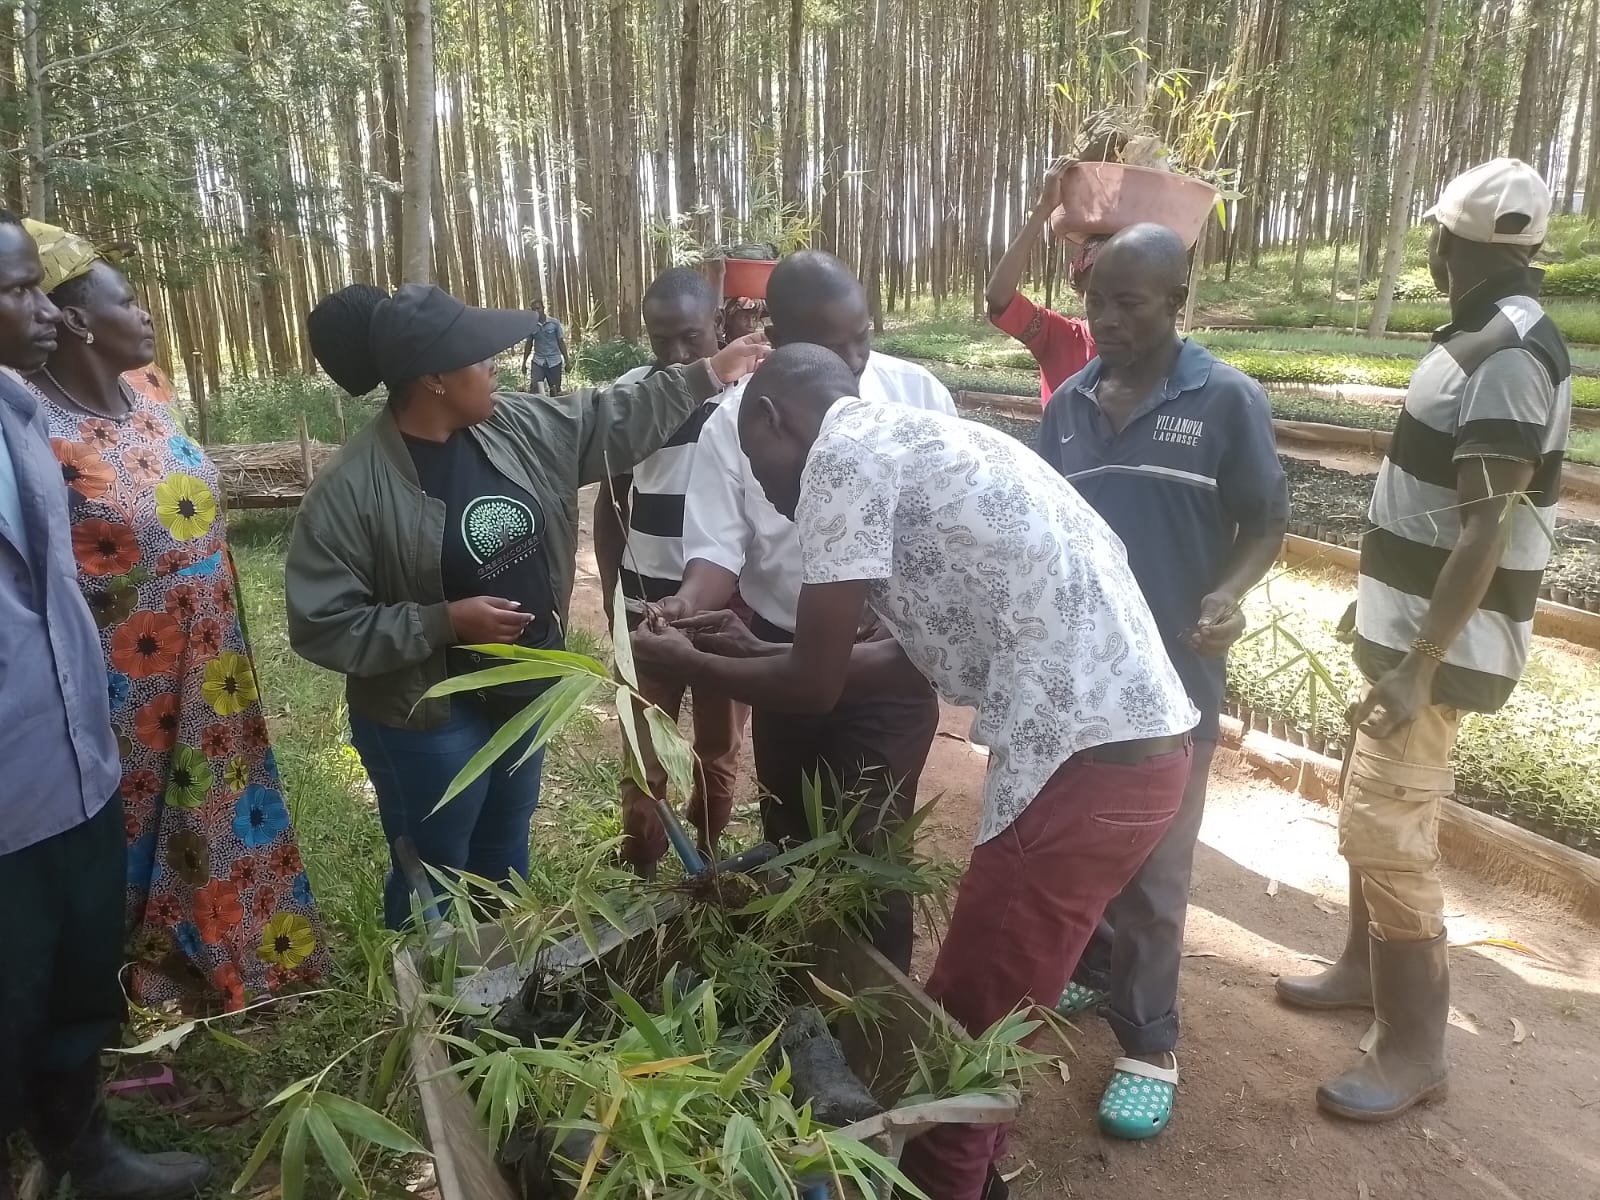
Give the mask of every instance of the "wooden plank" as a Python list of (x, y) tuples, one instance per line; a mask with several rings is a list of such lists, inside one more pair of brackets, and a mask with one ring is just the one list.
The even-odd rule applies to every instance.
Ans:
[(461, 1079), (446, 1073), (452, 1064), (443, 1044), (431, 1035), (437, 1015), (422, 997), (424, 989), (411, 950), (403, 948), (395, 953), (394, 967), (397, 996), (410, 1026), (412, 1063), (427, 1136), (433, 1154), (438, 1191), (442, 1200), (520, 1200), (516, 1191), (506, 1179), (495, 1160), (485, 1128)]
[(953, 398), (958, 409), (984, 408), (995, 409), (1025, 417), (1040, 418), (1042, 405), (1036, 396), (1023, 397), (1015, 395), (969, 390), (958, 390)]
[[(1366, 429), (1324, 423), (1274, 419), (1273, 426), (1280, 444), (1345, 447), (1376, 455), (1386, 452), (1391, 440), (1391, 431)], [(965, 390), (954, 393), (958, 409), (988, 408), (1027, 418), (1038, 418), (1043, 410), (1029, 397)], [(1564, 465), (1562, 477), (1562, 495), (1582, 499), (1600, 499), (1600, 467), (1570, 462)], [(1582, 410), (1574, 410), (1575, 421)]]
[[(1586, 922), (1600, 928), (1600, 860), (1458, 802), (1440, 805), (1439, 842), (1442, 861), (1482, 879), (1557, 903)], [(1245, 732), (1236, 718), (1222, 717), (1222, 743), (1237, 748), (1246, 759), (1308, 799), (1337, 809), (1341, 762), (1255, 731)]]
[[(1600, 648), (1600, 614), (1542, 599), (1538, 601), (1534, 622), (1534, 634), (1590, 648)], [(1353, 575), (1359, 570), (1359, 551), (1353, 548), (1336, 546), (1291, 534), (1286, 536), (1281, 558), (1291, 564), (1331, 567)]]

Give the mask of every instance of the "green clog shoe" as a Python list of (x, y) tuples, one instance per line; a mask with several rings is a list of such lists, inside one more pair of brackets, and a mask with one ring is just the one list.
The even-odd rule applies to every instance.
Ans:
[(1108, 998), (1108, 993), (1070, 981), (1054, 1009), (1062, 1017), (1069, 1017), (1096, 1008)]
[(1112, 1077), (1102, 1098), (1098, 1113), (1098, 1125), (1107, 1135), (1124, 1140), (1142, 1140), (1154, 1137), (1165, 1129), (1171, 1117), (1179, 1075), (1174, 1056), (1172, 1068), (1158, 1067), (1132, 1058), (1120, 1058), (1115, 1061)]

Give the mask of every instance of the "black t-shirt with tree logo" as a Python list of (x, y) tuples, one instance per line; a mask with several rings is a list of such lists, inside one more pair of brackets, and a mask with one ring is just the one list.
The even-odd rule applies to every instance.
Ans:
[[(517, 644), (534, 649), (562, 649), (565, 640), (556, 608), (547, 557), (544, 514), (540, 500), (496, 469), (471, 433), (459, 430), (442, 443), (405, 437), (423, 492), (447, 505), (441, 565), (444, 594), (450, 602), (484, 595), (515, 601), (533, 617)], [(453, 646), (446, 656), (452, 676), (503, 665), (504, 661)], [(495, 690), (492, 695), (525, 701), (549, 686), (544, 680)]]

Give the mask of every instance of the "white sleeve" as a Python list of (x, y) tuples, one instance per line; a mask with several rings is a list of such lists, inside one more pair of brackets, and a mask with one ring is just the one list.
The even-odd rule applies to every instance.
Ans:
[(919, 390), (919, 407), (951, 416), (958, 415), (952, 395), (946, 386), (930, 373), (924, 371), (918, 374), (922, 386)]
[(701, 558), (738, 576), (743, 571), (753, 533), (743, 509), (743, 454), (738, 441), (736, 406), (725, 400), (705, 423), (696, 446), (685, 504), (683, 535), (684, 563)]
[(895, 512), (900, 484), (898, 463), (846, 436), (836, 434), (819, 439), (807, 457), (795, 519), (802, 555), (804, 584), (810, 585), (859, 580), (884, 580), (892, 574)]

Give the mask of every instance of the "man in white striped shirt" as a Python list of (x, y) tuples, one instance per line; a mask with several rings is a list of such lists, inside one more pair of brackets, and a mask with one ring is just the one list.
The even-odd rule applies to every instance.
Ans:
[(1436, 346), (1417, 367), (1375, 488), (1362, 550), (1356, 617), (1356, 660), (1371, 686), (1351, 715), (1358, 722), (1340, 814), (1340, 848), (1351, 868), (1350, 930), (1341, 960), (1315, 978), (1280, 978), (1276, 990), (1286, 1003), (1313, 1009), (1370, 1008), (1376, 1013), (1377, 1040), (1361, 1064), (1317, 1090), (1321, 1108), (1352, 1120), (1381, 1121), (1444, 1092), (1449, 983), (1437, 836), (1438, 805), (1455, 790), (1450, 758), (1461, 719), (1468, 712), (1493, 712), (1505, 703), (1526, 666), (1541, 578), (1548, 559), (1571, 408), (1570, 362), (1562, 337), (1538, 302), (1539, 274), (1529, 266), (1546, 233), (1552, 198), (1542, 178), (1526, 163), (1500, 158), (1452, 180), (1429, 216), (1436, 220), (1430, 259), (1436, 283), (1451, 298), (1452, 322), (1434, 334)]
[[(654, 455), (602, 485), (594, 513), (596, 554), (608, 607), (619, 579), (629, 600), (657, 602), (678, 592), (684, 572), (683, 531), (685, 498), (702, 429), (721, 397), (705, 402)], [(644, 296), (643, 315), (655, 362), (623, 374), (616, 383), (632, 383), (666, 367), (691, 363), (717, 353), (718, 292), (706, 277), (690, 268), (672, 268), (656, 278)], [(724, 697), (695, 689), (691, 703), (698, 771), (688, 814), (709, 852), (730, 819), (740, 746), (749, 709)], [(622, 783), (623, 859), (642, 874), (651, 875), (668, 845), (653, 799), (628, 779)], [(686, 689), (681, 680), (640, 676), (641, 691), (649, 701), (677, 719)], [(652, 755), (644, 766), (652, 794), (666, 798), (665, 770)]]
[[(807, 785), (812, 777), (822, 782), (828, 807), (837, 810), (844, 796), (864, 809), (852, 831), (865, 846), (883, 840), (909, 817), (939, 718), (938, 702), (929, 684), (912, 672), (897, 689), (873, 695), (845, 694), (830, 713), (798, 714), (758, 706), (751, 716), (751, 738), (766, 838), (791, 845), (808, 839)], [(725, 608), (735, 589), (752, 611), (752, 629), (768, 643), (792, 642), (804, 569), (794, 522), (771, 505), (739, 442), (738, 423), (744, 388), (729, 389), (705, 430), (694, 465), (685, 514), (685, 571), (683, 588), (660, 607), (669, 620)], [(779, 262), (768, 281), (769, 335), (774, 346), (805, 342), (826, 346), (849, 366), (861, 398), (956, 415), (950, 392), (923, 367), (872, 351), (872, 325), (865, 292), (849, 268), (830, 253), (802, 250)], [(887, 893), (873, 944), (901, 969), (909, 969), (913, 944), (912, 907), (907, 894)]]

